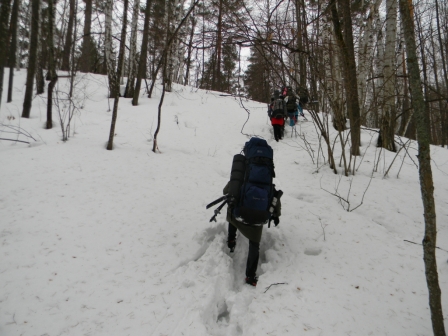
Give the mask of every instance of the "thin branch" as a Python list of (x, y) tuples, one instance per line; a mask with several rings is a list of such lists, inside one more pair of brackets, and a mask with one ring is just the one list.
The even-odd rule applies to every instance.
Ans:
[(0, 139), (0, 140), (4, 140), (9, 141), (18, 142), (30, 144), (30, 142), (18, 140), (13, 139), (1, 138)]
[(390, 170), (391, 169), (394, 162), (400, 152), (406, 145), (406, 144), (410, 142), (410, 139), (408, 139), (408, 140), (405, 144), (401, 146), (399, 150), (397, 152), (389, 167), (385, 173), (383, 177), (384, 179), (387, 176)]
[(266, 287), (266, 289), (264, 293), (266, 293), (272, 286), (279, 285), (284, 285), (289, 283), (274, 283), (270, 285), (271, 286)]
[[(411, 243), (417, 245), (423, 246), (422, 244), (414, 242), (407, 240), (403, 240), (406, 242)], [(443, 251), (448, 252), (448, 250), (443, 249), (439, 247), (435, 246), (436, 249), (439, 249)]]

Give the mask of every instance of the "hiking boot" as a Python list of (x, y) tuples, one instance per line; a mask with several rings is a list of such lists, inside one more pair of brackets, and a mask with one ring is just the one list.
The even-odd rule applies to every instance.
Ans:
[(235, 249), (236, 244), (236, 240), (228, 240), (227, 242), (228, 248), (229, 248), (231, 253), (233, 253)]
[(250, 285), (255, 287), (257, 285), (258, 279), (255, 275), (254, 277), (246, 277), (245, 282)]

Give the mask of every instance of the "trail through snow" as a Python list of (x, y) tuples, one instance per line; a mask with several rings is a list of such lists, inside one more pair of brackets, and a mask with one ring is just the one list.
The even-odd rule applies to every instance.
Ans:
[[(416, 156), (416, 142), (399, 154), (387, 176), (383, 176), (397, 154), (381, 151), (375, 147), (376, 132), (363, 130), (361, 156), (356, 162), (356, 175), (348, 177), (334, 174), (323, 161), (327, 150), (319, 148), (319, 137), (312, 121), (302, 121), (293, 129), (287, 125), (285, 139), (275, 143), (264, 104), (222, 96), (218, 93), (177, 85), (165, 98), (158, 144), (161, 154), (151, 152), (160, 94), (159, 85), (152, 99), (141, 96), (139, 107), (132, 107), (129, 99), (120, 99), (114, 151), (105, 150), (111, 122), (105, 77), (78, 73), (76, 99), (79, 109), (73, 121), (69, 141), (63, 143), (56, 107), (53, 130), (44, 130), (46, 114), (45, 95), (35, 97), (30, 119), (20, 118), (26, 70), (21, 70), (15, 77), (14, 102), (7, 104), (3, 98), (0, 113), (0, 137), (28, 141), (30, 145), (0, 139), (0, 336), (58, 335), (213, 335), (220, 336), (259, 335), (432, 335), (421, 246), (404, 241), (421, 242), (424, 229)], [(277, 188), (283, 190), (281, 224), (264, 229), (258, 270), (259, 282), (256, 288), (244, 284), (248, 240), (238, 235), (235, 253), (230, 253), (226, 245), (227, 226), (224, 207), (216, 222), (208, 223), (214, 211), (205, 209), (206, 204), (221, 196), (228, 179), (233, 155), (239, 153), (250, 136), (264, 137), (274, 149)], [(432, 147), (438, 227), (438, 246), (448, 250), (448, 151), (439, 147)], [(437, 250), (442, 301), (448, 319), (448, 252)], [(350, 201), (351, 212), (345, 211), (347, 205), (332, 193)], [(58, 83), (58, 90), (66, 90), (67, 82), (63, 78)], [(17, 127), (29, 133), (36, 141), (15, 131)], [(337, 163), (341, 155), (336, 144)]]

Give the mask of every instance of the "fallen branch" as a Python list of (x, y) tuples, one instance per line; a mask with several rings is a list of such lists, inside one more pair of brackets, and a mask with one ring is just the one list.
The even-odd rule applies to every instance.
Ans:
[[(318, 218), (320, 222), (323, 233), (324, 241), (326, 241), (325, 231), (325, 227), (329, 225), (328, 224), (324, 225), (322, 222), (321, 218), (317, 215), (316, 215), (310, 211), (309, 212)], [(317, 241), (317, 237), (315, 240)]]
[(351, 212), (355, 210), (363, 204), (363, 201), (366, 193), (369, 188), (370, 185), (373, 178), (373, 173), (374, 173), (372, 170), (372, 174), (371, 176), (368, 184), (365, 190), (364, 191), (361, 201), (361, 203), (353, 209), (349, 211)]
[[(321, 189), (332, 195), (338, 197), (340, 201), (342, 206), (345, 211), (349, 211), (350, 207), (350, 202), (339, 195), (335, 193), (333, 193), (323, 188), (321, 182), (322, 178), (321, 177), (320, 184)], [(345, 208), (341, 201), (344, 201), (347, 205), (348, 203), (348, 209)], [(337, 189), (336, 187), (336, 193), (337, 191), (338, 187)]]
[(283, 285), (288, 283), (275, 283), (273, 284), (272, 284), (266, 288), (265, 292), (263, 293), (266, 293), (272, 286), (277, 285)]

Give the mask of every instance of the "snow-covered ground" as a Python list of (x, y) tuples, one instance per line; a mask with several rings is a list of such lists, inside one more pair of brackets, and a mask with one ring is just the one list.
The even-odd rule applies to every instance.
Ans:
[[(151, 100), (142, 95), (139, 107), (133, 107), (129, 99), (120, 99), (114, 151), (105, 150), (111, 123), (105, 77), (78, 74), (77, 103), (82, 107), (73, 119), (69, 141), (63, 143), (56, 107), (54, 113), (55, 128), (44, 130), (46, 115), (45, 95), (34, 99), (30, 120), (21, 117), (26, 70), (19, 71), (15, 78), (14, 102), (6, 104), (8, 70), (6, 70), (0, 117), (0, 138), (17, 139), (31, 144), (0, 140), (0, 336), (111, 335), (223, 335), (432, 335), (421, 246), (406, 241), (421, 243), (424, 229), (415, 144), (411, 144), (408, 156), (401, 150), (385, 179), (384, 174), (394, 159), (395, 153), (381, 151), (374, 146), (376, 135), (367, 131), (362, 132), (362, 158), (357, 159), (355, 176), (346, 177), (334, 174), (319, 155), (318, 135), (312, 122), (301, 122), (293, 135), (289, 126), (284, 141), (274, 142), (265, 105), (179, 85), (165, 97), (158, 143), (161, 154), (152, 153), (152, 141), (157, 122), (160, 86)], [(233, 155), (240, 152), (249, 135), (263, 137), (273, 146), (278, 188), (284, 191), (281, 222), (279, 227), (264, 228), (258, 269), (259, 281), (256, 288), (243, 284), (248, 241), (239, 235), (235, 253), (230, 254), (226, 245), (225, 210), (214, 223), (208, 222), (214, 211), (204, 209), (207, 204), (220, 196), (228, 180)], [(445, 318), (448, 319), (448, 150), (432, 146), (438, 230), (437, 255)], [(350, 213), (336, 194), (350, 201)], [(32, 137), (17, 134), (18, 127)], [(59, 89), (64, 91), (64, 79), (60, 79)]]

